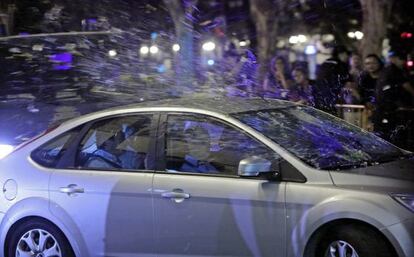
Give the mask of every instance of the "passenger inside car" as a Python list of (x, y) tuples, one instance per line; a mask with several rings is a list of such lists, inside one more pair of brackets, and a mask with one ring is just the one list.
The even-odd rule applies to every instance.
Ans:
[(207, 130), (199, 125), (190, 128), (185, 131), (185, 139), (187, 143), (187, 147), (188, 151), (184, 158), (184, 164), (180, 167), (180, 171), (188, 172), (209, 173), (216, 173), (219, 171), (209, 162), (210, 150), (210, 136)]

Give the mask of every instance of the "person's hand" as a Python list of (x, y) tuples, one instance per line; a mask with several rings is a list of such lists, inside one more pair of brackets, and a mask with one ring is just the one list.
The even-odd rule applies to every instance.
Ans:
[(282, 71), (278, 70), (276, 72), (276, 78), (280, 80), (283, 80), (284, 78), (284, 73)]

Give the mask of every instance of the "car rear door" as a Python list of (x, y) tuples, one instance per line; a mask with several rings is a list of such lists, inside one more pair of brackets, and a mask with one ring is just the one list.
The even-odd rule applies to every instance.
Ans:
[[(272, 159), (277, 155), (256, 140), (239, 130), (210, 117), (177, 113), (163, 116), (160, 131), (164, 136), (158, 143), (159, 155), (163, 159), (159, 162), (153, 183), (156, 244), (158, 256), (285, 256), (285, 211), (284, 206), (285, 182), (271, 182), (265, 179), (247, 179), (236, 176), (239, 160), (253, 154)], [(206, 139), (199, 135), (204, 128)], [(193, 151), (205, 151), (209, 153), (197, 153)], [(195, 138), (200, 141), (191, 142)]]
[(82, 249), (87, 249), (82, 255), (99, 256), (150, 256), (154, 254), (153, 211), (151, 187), (153, 178), (154, 162), (154, 145), (155, 125), (158, 121), (158, 115), (150, 114), (134, 114), (101, 119), (90, 123), (82, 130), (81, 135), (66, 153), (51, 176), (50, 187), (51, 212), (74, 231), (74, 238)]

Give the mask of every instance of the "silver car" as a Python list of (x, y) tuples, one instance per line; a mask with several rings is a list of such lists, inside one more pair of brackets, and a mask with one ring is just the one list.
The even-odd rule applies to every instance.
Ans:
[(0, 254), (8, 257), (99, 256), (315, 256), (367, 257), (377, 256), (414, 256), (414, 161), (412, 155), (367, 132), (313, 108), (282, 101), (255, 99), (186, 98), (143, 103), (104, 111), (76, 118), (50, 130), (15, 150), (0, 161), (0, 182), (3, 190), (0, 199)]

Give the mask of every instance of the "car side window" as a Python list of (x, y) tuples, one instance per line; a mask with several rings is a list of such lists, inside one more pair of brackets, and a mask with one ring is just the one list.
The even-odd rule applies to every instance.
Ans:
[(34, 150), (31, 154), (31, 158), (37, 163), (43, 166), (51, 168), (55, 168), (62, 157), (68, 148), (73, 139), (77, 136), (80, 131), (81, 127), (78, 127), (66, 132), (59, 136), (46, 143)]
[(186, 115), (169, 115), (167, 122), (166, 140), (165, 145), (166, 166), (167, 172), (180, 172), (203, 173), (230, 175), (237, 175), (238, 167), (240, 161), (248, 157), (257, 156), (264, 158), (271, 161), (277, 159), (278, 155), (273, 151), (263, 144), (242, 131), (213, 118), (200, 116)]
[(86, 169), (113, 170), (144, 170), (149, 169), (150, 164), (148, 163), (149, 147), (151, 139), (151, 133), (150, 129), (151, 125), (152, 115), (136, 115), (130, 116), (112, 118), (99, 121), (93, 124), (82, 140), (77, 151), (75, 163), (75, 168)]

